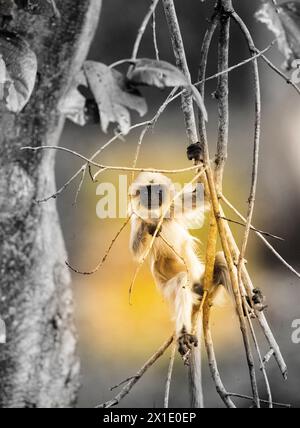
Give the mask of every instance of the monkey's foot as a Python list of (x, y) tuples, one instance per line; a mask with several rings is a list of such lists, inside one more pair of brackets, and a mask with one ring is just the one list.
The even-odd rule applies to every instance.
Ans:
[(188, 160), (195, 160), (196, 162), (200, 162), (204, 160), (203, 148), (201, 144), (201, 143), (197, 142), (199, 143), (191, 144), (187, 149), (187, 154)]
[(198, 345), (198, 340), (196, 336), (185, 332), (183, 332), (181, 336), (178, 339), (178, 350), (181, 355), (183, 358), (191, 351), (193, 347), (197, 347)]
[(266, 304), (266, 299), (261, 290), (257, 288), (253, 290), (253, 294), (252, 301), (254, 305), (255, 309), (261, 312), (265, 310), (268, 306)]

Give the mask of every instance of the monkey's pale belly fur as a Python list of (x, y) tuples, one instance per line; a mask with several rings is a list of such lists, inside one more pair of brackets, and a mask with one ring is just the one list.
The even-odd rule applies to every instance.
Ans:
[[(194, 240), (187, 230), (181, 225), (174, 221), (165, 221), (160, 232), (160, 236), (156, 238), (150, 255), (151, 261), (151, 270), (156, 283), (166, 299), (171, 305), (172, 310), (176, 325), (176, 332), (179, 337), (184, 330), (188, 333), (192, 333), (192, 316), (195, 305), (199, 304), (199, 295), (193, 292), (193, 284), (199, 284), (204, 273), (204, 266), (201, 262), (196, 253)], [(138, 260), (142, 259), (150, 245), (152, 237), (147, 231), (145, 226), (142, 240), (140, 234), (139, 237), (140, 246), (136, 245), (133, 235), (131, 247)], [(139, 222), (139, 230), (143, 229), (143, 222), (138, 218), (133, 218), (134, 230)]]
[[(180, 225), (175, 222), (169, 224), (166, 222), (163, 226), (161, 232), (161, 236), (154, 244), (151, 256), (151, 269), (157, 285), (171, 305), (172, 310), (176, 325), (176, 332), (178, 336), (184, 331), (188, 333), (192, 333), (192, 317), (195, 307), (199, 305), (199, 295), (193, 292), (193, 288), (195, 284), (200, 284), (204, 271), (204, 266), (196, 254), (194, 241), (190, 234)], [(178, 236), (186, 235), (180, 246), (178, 244)], [(167, 241), (162, 243), (158, 241), (164, 239)]]

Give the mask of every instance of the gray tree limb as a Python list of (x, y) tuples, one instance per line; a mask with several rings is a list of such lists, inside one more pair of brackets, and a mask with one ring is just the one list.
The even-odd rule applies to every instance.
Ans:
[(101, 7), (101, 0), (56, 0), (61, 14), (61, 20), (34, 16), (19, 12), (10, 29), (16, 31), (27, 39), (38, 58), (39, 74), (34, 93), (30, 102), (20, 116), (0, 111), (0, 314), (7, 326), (7, 345), (0, 345), (0, 407), (11, 408), (48, 408), (71, 407), (76, 399), (79, 382), (79, 363), (76, 353), (76, 334), (73, 323), (73, 306), (69, 272), (64, 263), (66, 253), (54, 200), (46, 204), (36, 204), (35, 200), (55, 192), (55, 151), (37, 153), (20, 151), (21, 146), (28, 145), (36, 147), (47, 145), (57, 145), (65, 121), (57, 109), (59, 101), (84, 61), (95, 32)]

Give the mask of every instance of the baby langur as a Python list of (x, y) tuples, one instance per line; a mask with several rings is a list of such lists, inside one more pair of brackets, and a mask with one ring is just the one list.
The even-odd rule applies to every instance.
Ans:
[[(157, 285), (171, 305), (176, 327), (176, 334), (178, 342), (178, 350), (184, 357), (193, 346), (197, 346), (197, 338), (193, 333), (193, 324), (204, 293), (203, 282), (205, 268), (196, 252), (196, 239), (187, 231), (192, 221), (199, 221), (199, 217), (204, 216), (204, 209), (195, 208), (193, 203), (186, 202), (194, 198), (195, 190), (189, 189), (180, 200), (185, 202), (184, 209), (177, 209), (178, 201), (174, 202), (175, 188), (170, 179), (163, 175), (156, 173), (141, 173), (130, 189), (130, 198), (129, 213), (131, 217), (131, 230), (130, 247), (135, 259), (140, 263), (149, 249), (153, 236), (161, 218), (164, 217), (162, 224), (150, 253), (151, 270)], [(219, 253), (216, 259), (214, 281), (214, 286), (210, 293), (211, 300), (215, 301), (222, 285), (228, 288), (230, 283), (229, 275), (223, 253)]]

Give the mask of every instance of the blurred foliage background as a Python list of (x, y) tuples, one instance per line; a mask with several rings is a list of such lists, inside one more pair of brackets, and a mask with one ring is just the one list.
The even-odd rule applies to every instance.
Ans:
[[(133, 296), (133, 305), (129, 306), (128, 291), (135, 268), (128, 250), (129, 229), (120, 237), (102, 270), (89, 278), (73, 275), (80, 352), (82, 363), (82, 385), (79, 407), (92, 407), (112, 397), (115, 392), (108, 389), (134, 373), (171, 333), (172, 329), (167, 306), (157, 291), (146, 265), (138, 278)], [(259, 228), (284, 237), (285, 242), (273, 242), (279, 251), (300, 270), (300, 237), (299, 212), (300, 204), (300, 141), (300, 99), (296, 92), (260, 61), (263, 104), (263, 134), (255, 224)], [(294, 345), (291, 340), (293, 319), (300, 318), (300, 282), (283, 267), (255, 237), (251, 236), (248, 258), (248, 265), (256, 286), (261, 287), (267, 296), (269, 306), (267, 315), (289, 366), (290, 374), (288, 382), (283, 381), (273, 360), (268, 367), (275, 400), (293, 404), (300, 408), (300, 345)], [(70, 260), (77, 267), (84, 270), (92, 269), (102, 257), (124, 220), (99, 220), (96, 215), (96, 205), (99, 199), (96, 194), (96, 185), (87, 180), (81, 193), (77, 206), (73, 205), (76, 187), (70, 188), (57, 200)], [(254, 112), (251, 67), (247, 65), (230, 73), (230, 100), (231, 120), (229, 158), (226, 171), (225, 193), (242, 212), (246, 213), (249, 188), (253, 142), (253, 126)], [(109, 64), (117, 60), (130, 57), (137, 31), (151, 0), (104, 0), (99, 28), (88, 58)], [(248, 375), (238, 323), (232, 306), (229, 301), (225, 306), (214, 310), (214, 333), (216, 349), (221, 371), (228, 390), (243, 393), (250, 393)], [(175, 102), (162, 116), (153, 133), (147, 134), (138, 165), (162, 168), (175, 168), (189, 166), (185, 153), (187, 144), (179, 102)], [(192, 75), (196, 80), (201, 43), (215, 1), (175, 0)], [(153, 368), (122, 403), (121, 407), (162, 407), (168, 360), (168, 354)], [(80, 127), (67, 123), (61, 142), (65, 146), (89, 156), (109, 139), (109, 135), (103, 135), (99, 126)], [(272, 41), (273, 35), (254, 20), (254, 14), (260, 4), (260, 0), (250, 1), (233, 0), (236, 9), (248, 24), (258, 48), (263, 49)], [(118, 141), (101, 155), (101, 162), (116, 165), (131, 165), (140, 132), (135, 131), (123, 141)], [(188, 407), (187, 373), (181, 361), (177, 358), (171, 393), (171, 407)], [(161, 58), (175, 63), (161, 6), (157, 11), (157, 31)], [(209, 139), (212, 153), (215, 149), (217, 121), (215, 100), (209, 95), (215, 90), (216, 80), (208, 84), (206, 101), (209, 114)], [(238, 30), (233, 24), (230, 55), (230, 63), (234, 64), (250, 56), (246, 44)], [(80, 165), (77, 159), (59, 154), (57, 161), (57, 183), (62, 184)], [(208, 407), (223, 407), (214, 389), (203, 352), (205, 402)], [(150, 119), (169, 92), (152, 89), (143, 91), (149, 103), (149, 114)], [(154, 57), (151, 29), (149, 27), (142, 44), (140, 57)], [(209, 61), (209, 75), (217, 71), (217, 44), (213, 43)], [(278, 65), (283, 64), (283, 57), (273, 47), (268, 55)], [(101, 181), (118, 183), (118, 174), (101, 174)], [(205, 251), (206, 227), (195, 234), (202, 240), (200, 253)], [(233, 226), (238, 242), (242, 237), (242, 227)], [(184, 184), (191, 178), (191, 174), (174, 178)], [(261, 395), (265, 395), (262, 378), (259, 372)], [(139, 122), (139, 118), (133, 114), (133, 123)], [(249, 404), (240, 400), (239, 405), (244, 406)], [(234, 218), (233, 214), (227, 211), (229, 217)]]

